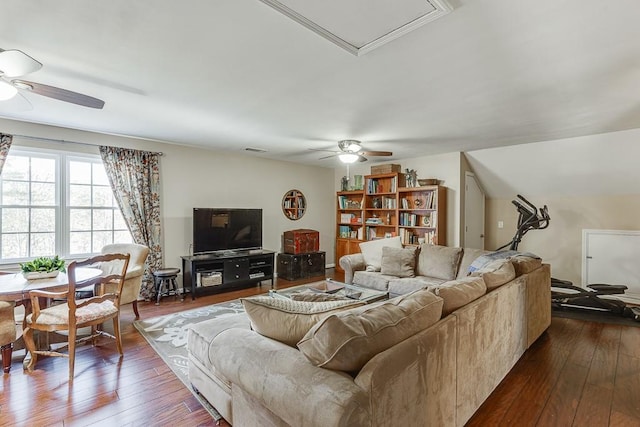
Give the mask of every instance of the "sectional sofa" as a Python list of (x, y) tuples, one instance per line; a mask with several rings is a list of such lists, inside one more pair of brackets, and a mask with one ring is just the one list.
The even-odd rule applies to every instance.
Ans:
[[(382, 265), (368, 265), (363, 255), (349, 255), (340, 260), (348, 279), (360, 285), (388, 289), (392, 298), (374, 304), (336, 309), (313, 324), (296, 346), (260, 334), (261, 322), (279, 324), (277, 316), (304, 315), (289, 307), (281, 307), (261, 318), (244, 314), (203, 322), (192, 327), (188, 335), (189, 377), (192, 384), (233, 426), (463, 426), (491, 393), (528, 348), (550, 324), (550, 267), (534, 257), (517, 257), (482, 265), (469, 277), (467, 271), (484, 251), (470, 249), (423, 246), (419, 253), (413, 252), (413, 273), (405, 263), (410, 257), (406, 251), (385, 249), (386, 257), (378, 257)], [(290, 318), (284, 318), (283, 329), (291, 330)], [(389, 260), (403, 264), (394, 269)]]

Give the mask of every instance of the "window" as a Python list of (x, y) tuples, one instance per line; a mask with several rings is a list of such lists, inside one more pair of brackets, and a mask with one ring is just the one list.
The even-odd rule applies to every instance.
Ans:
[(17, 262), (34, 257), (58, 254), (64, 257), (77, 257), (99, 252), (104, 245), (112, 243), (130, 243), (132, 239), (112, 193), (105, 170), (99, 157), (38, 150), (23, 150), (13, 147), (7, 157), (0, 180), (0, 261)]

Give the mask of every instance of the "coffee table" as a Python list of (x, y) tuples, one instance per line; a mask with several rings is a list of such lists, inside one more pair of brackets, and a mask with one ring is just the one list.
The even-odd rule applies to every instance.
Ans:
[(336, 292), (330, 294), (332, 295), (339, 296), (363, 302), (367, 304), (378, 301), (383, 300), (388, 298), (388, 291), (381, 291), (335, 281), (331, 279), (327, 279), (322, 281), (305, 284), (277, 290), (269, 290), (269, 295), (278, 298), (291, 298), (291, 295), (301, 293), (312, 294), (322, 293), (311, 289), (312, 286), (317, 285), (321, 285), (327, 282), (333, 285), (343, 286), (343, 288)]

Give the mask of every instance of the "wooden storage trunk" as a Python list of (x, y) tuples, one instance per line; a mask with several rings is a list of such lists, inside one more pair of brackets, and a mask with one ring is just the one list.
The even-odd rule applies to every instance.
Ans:
[(380, 174), (393, 173), (397, 172), (401, 172), (401, 165), (397, 164), (385, 164), (383, 165), (375, 165), (371, 166), (371, 175)]
[(289, 254), (278, 254), (277, 259), (277, 273), (279, 279), (290, 280), (296, 280), (314, 277), (324, 277), (325, 273), (325, 252), (310, 253), (297, 255)]
[(284, 253), (291, 254), (300, 254), (314, 252), (319, 252), (319, 231), (308, 229), (297, 229), (295, 230), (285, 231), (283, 241)]

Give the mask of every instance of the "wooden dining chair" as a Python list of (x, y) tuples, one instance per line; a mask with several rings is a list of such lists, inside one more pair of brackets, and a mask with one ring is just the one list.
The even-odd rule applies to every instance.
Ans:
[[(26, 317), (26, 327), (23, 334), (26, 347), (32, 357), (25, 369), (32, 371), (37, 361), (38, 355), (69, 357), (69, 381), (73, 380), (74, 375), (75, 349), (77, 344), (90, 340), (95, 345), (97, 336), (107, 336), (115, 339), (118, 352), (123, 355), (120, 331), (119, 312), (119, 301), (130, 257), (129, 254), (105, 254), (92, 257), (83, 261), (73, 261), (68, 266), (68, 277), (69, 285), (68, 290), (61, 292), (50, 292), (38, 290), (30, 291), (29, 295), (32, 306), (32, 313)], [(33, 337), (34, 330), (49, 332), (54, 331), (68, 331), (68, 345), (54, 351), (37, 350)], [(111, 273), (80, 282), (76, 282), (76, 267), (90, 267), (111, 263), (118, 265), (118, 269), (110, 269)], [(76, 288), (94, 286), (94, 296), (83, 299), (76, 299)], [(40, 298), (55, 299), (65, 299), (65, 303), (44, 308), (40, 307)], [(113, 319), (113, 325), (114, 335), (106, 333), (100, 326), (109, 319)], [(77, 329), (91, 326), (91, 334), (87, 336), (77, 340)], [(106, 287), (113, 284), (117, 285), (107, 293)], [(60, 351), (68, 347), (67, 354)]]

